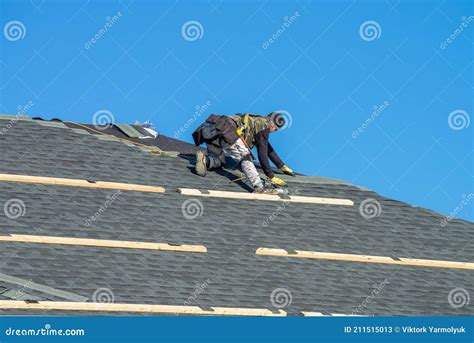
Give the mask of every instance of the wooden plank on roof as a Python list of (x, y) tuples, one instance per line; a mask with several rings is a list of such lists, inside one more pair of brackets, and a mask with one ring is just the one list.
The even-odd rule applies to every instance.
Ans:
[(316, 317), (323, 316), (328, 316), (320, 312), (314, 312), (304, 311), (300, 313), (304, 316), (318, 316)]
[(9, 182), (28, 183), (61, 186), (80, 187), (102, 189), (110, 189), (130, 191), (148, 192), (161, 193), (165, 192), (165, 188), (158, 186), (151, 186), (145, 185), (124, 183), (101, 181), (90, 181), (82, 179), (75, 179), (50, 177), (23, 175), (5, 174), (0, 174), (0, 182)]
[(346, 314), (334, 313), (324, 314), (321, 312), (301, 311), (303, 312), (300, 313), (304, 316), (337, 316), (335, 317), (344, 316), (362, 316), (360, 315)]
[(48, 236), (22, 235), (13, 234), (6, 236), (0, 236), (0, 241), (29, 243), (52, 244), (86, 246), (113, 248), (141, 249), (148, 250), (153, 250), (176, 251), (186, 252), (207, 253), (207, 247), (200, 245), (172, 245), (165, 243), (142, 242), (132, 241), (111, 240), (67, 237)]
[(0, 309), (56, 310), (79, 311), (101, 311), (154, 313), (189, 314), (193, 315), (246, 316), (287, 316), (286, 312), (282, 310), (272, 311), (268, 309), (256, 308), (213, 307), (205, 310), (195, 306), (173, 305), (143, 304), (113, 303), (72, 302), (41, 301), (37, 302), (31, 302), (8, 300), (0, 300)]
[(255, 200), (270, 201), (283, 202), (298, 203), (317, 204), (332, 205), (353, 206), (353, 201), (346, 199), (316, 197), (290, 195), (288, 199), (282, 198), (278, 195), (260, 194), (245, 192), (236, 192), (213, 190), (209, 190), (204, 193), (197, 189), (179, 188), (178, 192), (184, 195), (205, 197), (224, 198), (244, 200)]
[(295, 252), (290, 253), (284, 249), (262, 248), (258, 248), (256, 251), (256, 255), (274, 256), (278, 256), (313, 259), (325, 260), (346, 261), (353, 262), (374, 263), (399, 265), (421, 267), (429, 267), (455, 269), (461, 269), (474, 270), (474, 263), (437, 260), (408, 258), (396, 258), (381, 256), (362, 255), (308, 251), (295, 250)]

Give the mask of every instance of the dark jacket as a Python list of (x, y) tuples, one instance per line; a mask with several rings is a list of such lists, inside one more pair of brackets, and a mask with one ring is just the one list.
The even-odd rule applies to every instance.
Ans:
[(255, 148), (256, 146), (259, 161), (264, 172), (267, 177), (272, 178), (274, 177), (274, 175), (269, 162), (269, 159), (275, 164), (277, 168), (281, 168), (285, 165), (276, 152), (273, 148), (269, 141), (269, 136), (270, 132), (268, 128), (262, 131), (261, 131), (255, 135)]
[[(252, 115), (246, 135), (246, 142), (250, 148), (257, 148), (258, 159), (266, 176), (270, 178), (274, 177), (269, 160), (271, 160), (279, 169), (285, 165), (269, 142), (269, 137), (270, 131), (268, 127), (266, 118), (256, 115)], [(202, 131), (205, 123), (201, 124), (192, 134), (196, 147), (204, 143), (215, 145), (220, 145), (218, 142), (222, 140), (229, 144), (235, 143), (240, 137), (237, 133), (237, 129), (241, 123), (240, 119), (244, 116), (241, 114), (230, 117), (212, 114), (204, 121), (216, 125), (216, 136), (211, 139), (205, 139), (202, 134)]]
[[(206, 119), (205, 123), (201, 124), (193, 133), (192, 135), (195, 145), (198, 146), (204, 143), (208, 143), (217, 139), (222, 139), (229, 144), (233, 144), (239, 139), (239, 135), (237, 133), (237, 127), (234, 121), (229, 117), (222, 115), (218, 115), (212, 114)], [(216, 136), (210, 139), (205, 139), (202, 134), (203, 128), (206, 122), (210, 123), (215, 125), (216, 132)]]
[[(264, 117), (256, 114), (248, 114), (248, 121), (246, 131), (244, 134), (246, 143), (249, 148), (256, 147), (259, 161), (264, 172), (267, 177), (272, 178), (274, 177), (274, 175), (269, 162), (269, 158), (278, 168), (282, 168), (285, 165), (269, 142), (269, 136), (270, 134), (268, 117)], [(230, 117), (236, 122), (238, 127), (243, 127), (246, 114), (237, 114)]]
[[(255, 139), (257, 134), (269, 127), (269, 123), (268, 117), (264, 117), (256, 114), (252, 114), (237, 114), (230, 117), (235, 121), (237, 127), (244, 127), (245, 129), (244, 134), (244, 138), (248, 147), (253, 148), (256, 144)], [(247, 117), (247, 123), (245, 126), (245, 117)]]

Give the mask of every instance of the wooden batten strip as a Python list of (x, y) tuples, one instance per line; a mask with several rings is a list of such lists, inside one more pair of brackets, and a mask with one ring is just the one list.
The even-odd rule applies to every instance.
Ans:
[(205, 310), (195, 306), (143, 304), (111, 303), (70, 302), (43, 301), (35, 302), (31, 302), (8, 300), (0, 300), (0, 309), (56, 310), (77, 311), (95, 311), (130, 312), (174, 314), (174, 313), (183, 314), (199, 315), (240, 316), (287, 316), (286, 311), (280, 310), (273, 312), (267, 309), (251, 308), (215, 307)]
[(31, 243), (50, 244), (72, 245), (83, 246), (103, 247), (110, 248), (121, 248), (136, 249), (153, 250), (176, 251), (188, 252), (207, 253), (207, 247), (200, 245), (172, 245), (164, 243), (141, 242), (131, 241), (110, 240), (68, 237), (46, 236), (22, 235), (12, 234), (7, 236), (0, 236), (0, 241)]
[(0, 174), (0, 182), (9, 182), (28, 183), (48, 185), (59, 186), (82, 187), (86, 188), (107, 189), (146, 192), (161, 193), (165, 192), (165, 188), (158, 186), (152, 186), (136, 184), (122, 183), (102, 181), (89, 182), (89, 181), (81, 179), (74, 179), (50, 177), (24, 175), (4, 174)]
[(345, 199), (314, 197), (289, 195), (288, 199), (281, 198), (279, 195), (260, 194), (245, 192), (234, 192), (214, 190), (209, 190), (208, 192), (204, 193), (197, 189), (179, 188), (178, 192), (183, 195), (207, 197), (222, 198), (245, 200), (257, 200), (270, 201), (283, 202), (298, 203), (317, 204), (334, 205), (353, 206), (353, 200)]
[(347, 261), (353, 262), (374, 263), (411, 266), (422, 267), (429, 267), (455, 269), (461, 269), (474, 270), (474, 263), (449, 261), (423, 259), (405, 258), (396, 258), (381, 256), (361, 255), (323, 252), (303, 251), (296, 250), (294, 253), (290, 253), (283, 249), (261, 248), (256, 249), (256, 255), (277, 256), (326, 260)]
[(320, 312), (312, 312), (304, 311), (300, 313), (304, 316), (318, 317), (323, 316), (328, 316)]
[(304, 316), (314, 317), (315, 315), (316, 317), (323, 316), (333, 316), (337, 317), (344, 316), (362, 316), (360, 315), (344, 314), (336, 313), (322, 314), (324, 313), (318, 312), (304, 311), (300, 313)]

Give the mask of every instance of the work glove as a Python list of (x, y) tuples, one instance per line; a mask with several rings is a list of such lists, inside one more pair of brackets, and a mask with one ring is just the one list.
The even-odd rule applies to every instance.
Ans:
[(276, 185), (279, 186), (285, 186), (287, 185), (285, 181), (279, 178), (275, 177), (273, 177), (272, 179), (271, 177), (271, 182)]
[(281, 170), (283, 173), (288, 175), (295, 176), (295, 174), (292, 169), (291, 169), (285, 165), (281, 168)]

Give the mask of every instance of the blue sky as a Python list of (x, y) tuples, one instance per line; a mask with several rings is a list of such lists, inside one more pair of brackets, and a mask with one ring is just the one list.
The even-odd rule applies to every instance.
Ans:
[(92, 123), (94, 113), (105, 110), (110, 112), (116, 122), (152, 121), (161, 133), (172, 136), (179, 130), (179, 139), (191, 141), (190, 132), (210, 113), (229, 114), (244, 112), (266, 114), (275, 110), (284, 110), (292, 125), (273, 136), (272, 142), (290, 167), (301, 173), (339, 178), (373, 189), (382, 195), (447, 214), (455, 212), (458, 217), (474, 221), (474, 203), (469, 195), (474, 193), (473, 124), (473, 48), (474, 14), (472, 1), (201, 1), (21, 1), (2, 0), (0, 16), (3, 29), (0, 48), (0, 112), (14, 114), (26, 108), (28, 115)]

